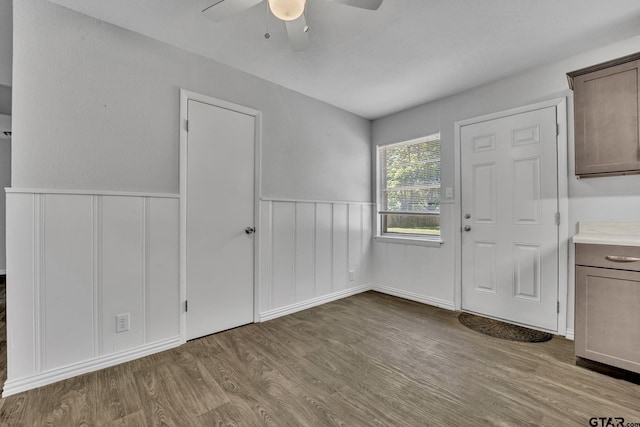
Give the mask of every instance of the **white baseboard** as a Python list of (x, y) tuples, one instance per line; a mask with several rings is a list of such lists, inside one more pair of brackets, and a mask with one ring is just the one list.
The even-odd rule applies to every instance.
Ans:
[(361, 285), (361, 286), (350, 288), (323, 296), (290, 305), (276, 309), (260, 313), (260, 322), (271, 320), (283, 316), (307, 309), (316, 306), (340, 299), (360, 293), (368, 291), (372, 289), (372, 285)]
[(566, 329), (565, 337), (570, 340), (574, 340), (575, 335), (574, 334), (574, 329)]
[(183, 342), (180, 337), (175, 337), (168, 339), (156, 342), (133, 349), (112, 354), (50, 370), (45, 372), (16, 380), (8, 380), (5, 382), (2, 397), (5, 398), (14, 394), (50, 384), (59, 381), (130, 361), (146, 356), (180, 346)]
[(6, 270), (0, 270), (0, 275), (6, 275)]
[(398, 297), (434, 306), (449, 310), (455, 311), (455, 302), (429, 297), (398, 289), (386, 286), (374, 284), (371, 289), (375, 291)]
[(369, 284), (347, 289), (305, 301), (261, 313), (259, 321), (262, 322), (270, 320), (333, 301), (367, 291), (371, 290), (426, 304), (449, 310), (455, 311), (455, 306), (454, 302), (425, 296), (385, 286), (374, 284)]

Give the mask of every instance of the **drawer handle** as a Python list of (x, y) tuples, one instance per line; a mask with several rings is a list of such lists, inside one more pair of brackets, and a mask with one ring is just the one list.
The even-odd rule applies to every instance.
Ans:
[(636, 257), (623, 256), (607, 255), (605, 258), (610, 261), (623, 263), (634, 262), (640, 261), (640, 258)]

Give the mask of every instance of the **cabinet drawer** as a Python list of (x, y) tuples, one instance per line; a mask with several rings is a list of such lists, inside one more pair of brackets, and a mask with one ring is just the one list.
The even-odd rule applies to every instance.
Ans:
[(576, 244), (575, 263), (579, 265), (608, 268), (613, 269), (635, 271), (640, 271), (640, 247), (632, 246), (602, 245), (594, 244)]

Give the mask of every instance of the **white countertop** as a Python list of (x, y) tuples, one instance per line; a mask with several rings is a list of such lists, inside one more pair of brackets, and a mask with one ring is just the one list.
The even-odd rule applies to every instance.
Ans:
[(596, 244), (609, 245), (634, 246), (640, 246), (640, 222), (580, 222), (578, 227), (579, 231), (573, 238), (574, 243)]

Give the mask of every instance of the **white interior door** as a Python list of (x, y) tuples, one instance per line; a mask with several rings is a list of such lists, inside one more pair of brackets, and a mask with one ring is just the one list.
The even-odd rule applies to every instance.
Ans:
[(247, 114), (189, 99), (187, 105), (188, 128), (187, 139), (186, 206), (186, 288), (188, 305), (187, 316), (187, 339), (192, 339), (253, 322), (254, 286), (254, 243), (253, 234), (247, 234), (245, 228), (254, 226), (254, 181), (255, 117)]
[(518, 114), (461, 127), (462, 225), (462, 309), (468, 311), (556, 332), (558, 326), (558, 227), (556, 223), (558, 208), (558, 186), (556, 106)]

